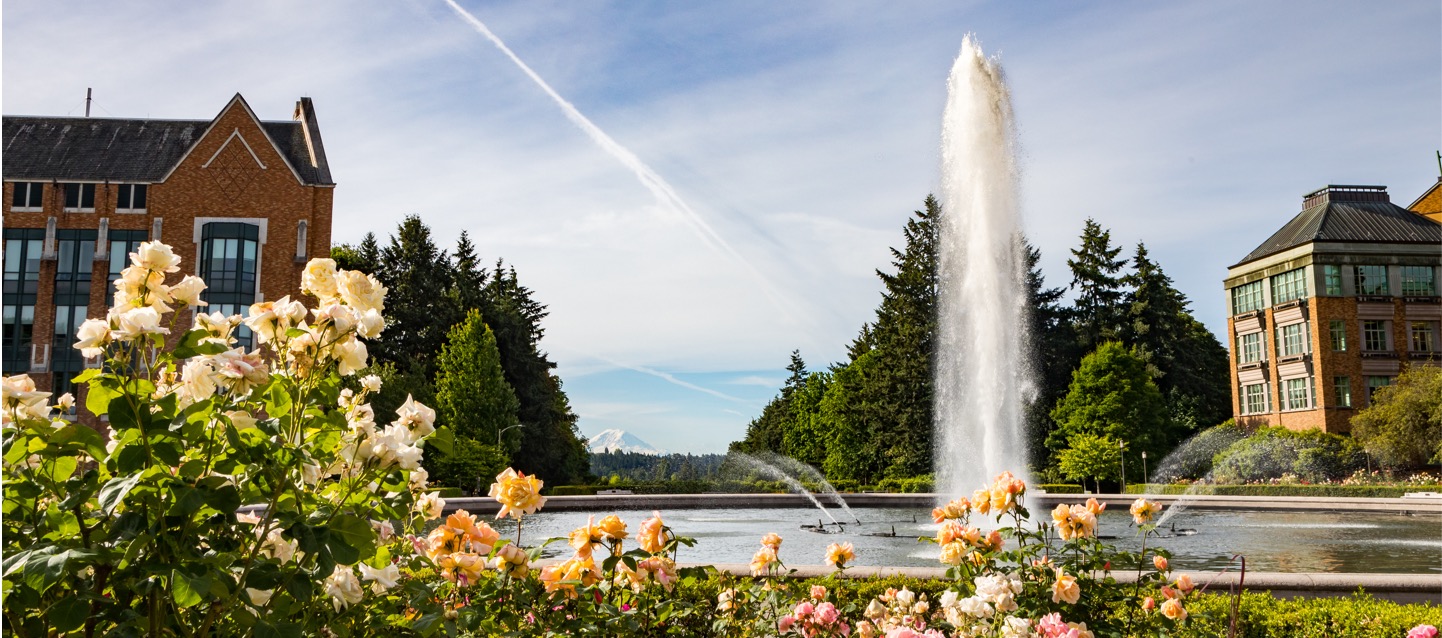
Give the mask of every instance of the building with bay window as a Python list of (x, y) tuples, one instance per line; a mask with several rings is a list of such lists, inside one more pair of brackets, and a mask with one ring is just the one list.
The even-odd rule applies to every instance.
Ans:
[[(210, 120), (193, 120), (4, 116), (3, 373), (28, 373), (40, 387), (58, 394), (74, 390), (69, 379), (97, 361), (87, 361), (72, 347), (76, 328), (88, 317), (103, 317), (129, 254), (143, 241), (162, 240), (184, 259), (172, 282), (185, 274), (201, 275), (210, 287), (201, 295), (210, 305), (204, 310), (241, 313), (253, 302), (299, 294), (300, 273), (310, 255), (329, 255), (334, 186), (311, 99), (300, 98), (289, 121), (260, 120), (238, 93)], [(188, 310), (178, 324), (190, 325)]]
[(1442, 268), (1442, 226), (1414, 206), (1412, 210), (1394, 205), (1384, 186), (1329, 186), (1305, 195), (1301, 212), (1229, 270), (1226, 280), (1234, 414), (1239, 422), (1302, 429), (1319, 428), (1329, 432), (1348, 432), (1354, 410), (1366, 406), (1375, 390), (1391, 383), (1405, 365), (1437, 365), (1442, 359), (1442, 303), (1439, 299), (1439, 278)]

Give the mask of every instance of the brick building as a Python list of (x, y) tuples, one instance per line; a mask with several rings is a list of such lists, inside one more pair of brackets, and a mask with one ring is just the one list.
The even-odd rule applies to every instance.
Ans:
[[(29, 373), (39, 387), (60, 393), (72, 390), (69, 379), (88, 364), (73, 347), (75, 329), (88, 317), (103, 317), (111, 302), (114, 281), (139, 242), (158, 239), (172, 246), (183, 261), (171, 284), (183, 274), (200, 274), (210, 285), (201, 297), (209, 303), (206, 312), (236, 313), (252, 303), (297, 294), (303, 265), (311, 255), (329, 255), (334, 187), (311, 100), (300, 98), (291, 121), (261, 121), (238, 93), (211, 120), (178, 120), (5, 116), (3, 151), (4, 206), (3, 373)], [(191, 325), (187, 311), (177, 325)]]
[(1404, 365), (1437, 364), (1442, 310), (1438, 295), (1439, 268), (1442, 264), (1442, 224), (1392, 203), (1384, 186), (1329, 186), (1306, 195), (1301, 212), (1227, 272), (1233, 412), (1239, 422), (1341, 433), (1350, 431), (1350, 419), (1357, 408), (1366, 407), (1373, 390), (1391, 382)]

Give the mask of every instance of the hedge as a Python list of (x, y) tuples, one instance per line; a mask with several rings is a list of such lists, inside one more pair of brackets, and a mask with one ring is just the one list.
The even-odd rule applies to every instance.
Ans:
[(1314, 485), (1296, 484), (1274, 485), (1213, 485), (1209, 484), (1183, 485), (1129, 484), (1126, 489), (1126, 493), (1135, 494), (1261, 496), (1359, 497), (1396, 498), (1410, 492), (1442, 492), (1442, 485), (1394, 486), (1334, 485), (1326, 484)]
[(1083, 486), (1075, 484), (1039, 484), (1034, 486), (1039, 490), (1049, 494), (1081, 494), (1085, 492)]

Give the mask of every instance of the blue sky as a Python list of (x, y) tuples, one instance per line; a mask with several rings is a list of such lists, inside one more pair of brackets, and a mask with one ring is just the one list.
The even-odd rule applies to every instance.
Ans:
[(297, 96), (313, 97), (337, 182), (335, 241), (352, 243), (368, 230), (385, 236), (405, 214), (419, 214), (446, 241), (467, 229), (486, 258), (505, 257), (551, 309), (546, 340), (586, 433), (621, 427), (666, 450), (722, 451), (777, 390), (793, 347), (817, 369), (838, 359), (879, 300), (874, 268), (885, 267), (907, 215), (938, 185), (940, 120), (947, 71), (967, 32), (1002, 59), (1013, 94), (1022, 151), (1024, 227), (1040, 250), (1049, 283), (1066, 283), (1065, 259), (1088, 215), (1129, 248), (1143, 240), (1214, 332), (1224, 327), (1221, 279), (1231, 265), (1299, 211), (1301, 195), (1327, 183), (1385, 184), (1403, 206), (1436, 181), (1442, 134), (1442, 62), (1437, 43), (1442, 10), (1436, 2), (810, 2), (484, 2), (457, 0), (582, 115), (667, 183), (694, 216), (678, 213), (577, 126), (537, 84), (442, 1), (252, 2), (6, 2), (3, 15), (3, 111), (7, 114), (80, 115), (86, 87), (95, 88), (95, 116), (209, 118), (239, 91), (263, 119), (287, 119)]

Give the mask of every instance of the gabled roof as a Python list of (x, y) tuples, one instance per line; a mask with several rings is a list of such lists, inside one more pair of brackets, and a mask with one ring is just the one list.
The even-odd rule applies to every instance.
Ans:
[(1304, 210), (1232, 267), (1237, 266), (1311, 242), (1349, 242), (1406, 244), (1427, 243), (1442, 245), (1442, 225), (1432, 222), (1418, 214), (1391, 203), (1383, 187), (1363, 186), (1328, 186), (1304, 197)]
[[(14, 116), (3, 116), (3, 178), (7, 180), (68, 181), (161, 182), (212, 126), (213, 120), (179, 120)], [(313, 164), (303, 125), (298, 121), (261, 121), (260, 125), (301, 181), (308, 185), (333, 185), (319, 140), (319, 131), (314, 130), (316, 152), (321, 156)]]

